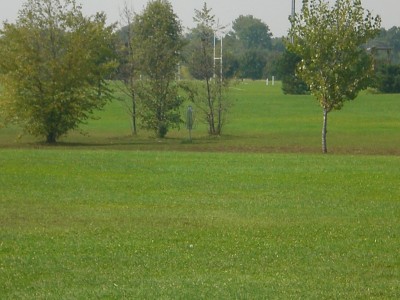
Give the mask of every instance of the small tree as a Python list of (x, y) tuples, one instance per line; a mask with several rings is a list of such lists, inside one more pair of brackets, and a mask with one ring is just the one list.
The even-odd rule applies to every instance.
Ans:
[(182, 122), (179, 109), (182, 103), (182, 99), (178, 95), (178, 86), (176, 82), (177, 67), (180, 60), (180, 54), (183, 46), (182, 31), (181, 25), (169, 2), (165, 0), (156, 0), (148, 3), (142, 14), (136, 15), (133, 25), (133, 50), (138, 63), (138, 67), (142, 77), (138, 87), (138, 94), (142, 106), (141, 117), (143, 126), (147, 129), (151, 129), (155, 131), (157, 136), (163, 138), (171, 127), (178, 127)]
[(0, 107), (6, 121), (20, 124), (27, 133), (37, 136), (45, 136), (47, 143), (54, 143), (58, 138), (86, 121), (94, 110), (102, 108), (111, 96), (107, 83), (105, 79), (115, 67), (113, 47), (113, 26), (106, 26), (106, 18), (102, 13), (88, 19), (82, 15), (81, 8), (77, 6), (74, 0), (28, 0), (20, 12), (16, 24), (5, 23), (0, 33), (0, 81), (3, 89), (1, 95)]
[(131, 119), (132, 135), (137, 135), (137, 114), (138, 108), (137, 93), (138, 65), (134, 51), (133, 42), (133, 28), (134, 12), (128, 8), (126, 4), (122, 12), (122, 19), (125, 24), (119, 32), (119, 40), (117, 52), (118, 52), (119, 66), (116, 78), (117, 80), (115, 84), (120, 92), (125, 96), (121, 99)]
[(208, 131), (210, 135), (220, 135), (225, 121), (226, 114), (229, 108), (229, 102), (225, 96), (225, 89), (229, 83), (224, 78), (221, 72), (221, 65), (214, 64), (214, 39), (216, 22), (215, 21), (215, 16), (211, 14), (211, 9), (204, 3), (202, 10), (195, 10), (195, 14), (194, 21), (198, 24), (192, 31), (193, 41), (191, 47), (192, 52), (189, 61), (189, 68), (192, 74), (200, 82), (187, 82), (181, 85), (187, 92), (190, 100), (194, 103), (203, 116), (203, 120), (208, 126)]
[(322, 149), (323, 153), (327, 153), (327, 146), (326, 141), (328, 113), (342, 108), (345, 101), (355, 99), (359, 91), (367, 87), (373, 75), (373, 68), (372, 59), (361, 46), (378, 34), (381, 22), (379, 16), (373, 17), (369, 11), (364, 11), (360, 0), (337, 0), (333, 7), (329, 7), (329, 2), (322, 0), (305, 0), (300, 14), (291, 19), (292, 26), (289, 40), (293, 40), (287, 43), (288, 50), (298, 55), (301, 59), (297, 69), (298, 75), (309, 85), (311, 93), (317, 98), (323, 110)]

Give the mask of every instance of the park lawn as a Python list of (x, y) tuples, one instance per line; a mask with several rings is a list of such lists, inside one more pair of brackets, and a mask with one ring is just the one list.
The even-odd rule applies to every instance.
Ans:
[(0, 293), (2, 299), (228, 299), (236, 298), (249, 299), (293, 298), (316, 299), (400, 299), (400, 158), (396, 156), (328, 155), (300, 154), (132, 151), (70, 148), (49, 149), (0, 149)]
[[(60, 140), (60, 145), (68, 147), (134, 150), (183, 151), (208, 151), (290, 153), (321, 153), (322, 110), (315, 99), (309, 95), (302, 96), (284, 95), (281, 90), (281, 85), (279, 81), (273, 86), (266, 86), (264, 81), (245, 81), (234, 85), (230, 89), (228, 96), (234, 103), (228, 115), (222, 137), (208, 137), (206, 126), (201, 123), (201, 116), (196, 110), (196, 121), (193, 135), (194, 139), (192, 143), (188, 143), (188, 133), (183, 123), (180, 130), (171, 130), (165, 139), (160, 140), (155, 138), (153, 133), (140, 129), (137, 136), (131, 136), (130, 118), (120, 100), (115, 100), (107, 105), (104, 110), (96, 113), (97, 120), (92, 120), (80, 127), (87, 135), (81, 135), (79, 131), (72, 132)], [(387, 95), (364, 92), (354, 101), (347, 102), (341, 111), (336, 111), (329, 114), (328, 129), (328, 152), (336, 154), (365, 154), (400, 155), (400, 114), (400, 102), (399, 95)], [(39, 139), (26, 136), (16, 141), (19, 131), (16, 126), (0, 130), (0, 148), (28, 148), (41, 146)], [(116, 99), (121, 99), (121, 94), (116, 92)], [(185, 116), (185, 105), (182, 109), (182, 116)]]

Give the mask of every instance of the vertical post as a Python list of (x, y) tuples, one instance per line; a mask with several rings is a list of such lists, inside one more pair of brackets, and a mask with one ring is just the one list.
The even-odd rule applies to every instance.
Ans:
[[(293, 20), (295, 16), (295, 0), (292, 0), (292, 4), (291, 15), (291, 19)], [(292, 35), (290, 39), (292, 44), (294, 41), (293, 36)]]
[(292, 0), (292, 7), (291, 16), (294, 17), (295, 15), (295, 0)]
[(187, 128), (189, 132), (189, 140), (192, 141), (192, 132), (194, 120), (193, 115), (193, 110), (191, 106), (189, 104), (187, 111)]
[(213, 56), (214, 57), (213, 64), (213, 77), (215, 80), (216, 76), (216, 70), (215, 72), (216, 66), (216, 32), (214, 29), (213, 45), (213, 53), (214, 51)]
[(222, 83), (223, 75), (223, 38), (221, 35), (221, 42), (220, 57), (220, 79)]
[(323, 119), (322, 136), (322, 150), (323, 154), (326, 154), (327, 152), (327, 129), (328, 115), (328, 111), (325, 107), (323, 110)]

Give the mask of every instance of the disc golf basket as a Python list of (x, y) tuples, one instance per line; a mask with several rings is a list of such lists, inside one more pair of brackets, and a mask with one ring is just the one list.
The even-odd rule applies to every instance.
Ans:
[(186, 119), (186, 126), (189, 132), (189, 140), (192, 141), (192, 131), (194, 123), (194, 112), (192, 106), (189, 105), (187, 110)]

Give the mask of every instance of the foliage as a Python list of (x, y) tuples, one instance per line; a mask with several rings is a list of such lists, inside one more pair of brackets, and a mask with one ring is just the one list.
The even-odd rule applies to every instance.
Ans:
[(379, 68), (377, 76), (377, 87), (380, 92), (385, 93), (400, 93), (400, 65), (384, 65)]
[(242, 43), (244, 49), (260, 49), (264, 50), (271, 49), (272, 45), (271, 34), (268, 26), (263, 22), (259, 19), (255, 18), (251, 15), (244, 16), (240, 15), (233, 23), (232, 28), (236, 38)]
[(383, 51), (378, 57), (375, 57), (376, 63), (380, 64), (383, 62), (384, 64), (388, 62), (395, 64), (400, 64), (400, 27), (395, 26), (389, 29), (381, 28), (379, 35), (369, 41), (366, 46), (369, 48), (377, 47), (390, 49), (390, 54), (388, 58), (385, 52), (387, 51)]
[(378, 34), (381, 21), (379, 16), (373, 17), (370, 12), (365, 13), (360, 0), (338, 0), (331, 9), (329, 3), (324, 0), (303, 1), (302, 13), (291, 19), (292, 27), (290, 31), (290, 37), (293, 42), (287, 42), (288, 50), (302, 58), (297, 70), (300, 77), (309, 85), (311, 93), (316, 97), (323, 109), (324, 119), (322, 134), (322, 152), (327, 153), (326, 138), (328, 113), (336, 109), (341, 109), (345, 101), (355, 99), (359, 92), (370, 84), (373, 71), (372, 60), (360, 46)]
[(107, 27), (105, 15), (99, 14), (88, 19), (82, 15), (81, 8), (77, 6), (74, 0), (28, 0), (21, 11), (15, 24), (5, 23), (1, 31), (0, 48), (0, 78), (3, 89), (1, 97), (1, 111), (5, 113), (5, 119), (9, 122), (19, 123), (27, 133), (38, 136), (45, 136), (48, 143), (54, 143), (58, 138), (86, 121), (95, 109), (101, 109), (110, 97), (110, 92), (105, 80), (115, 66), (113, 51), (112, 25)]
[(229, 107), (229, 101), (226, 100), (225, 91), (228, 81), (224, 79), (221, 65), (222, 61), (220, 59), (217, 65), (214, 59), (215, 43), (215, 17), (205, 3), (202, 10), (195, 10), (195, 15), (194, 20), (197, 24), (196, 28), (192, 31), (192, 36), (194, 37), (190, 62), (189, 67), (192, 71), (190, 72), (201, 82), (186, 82), (181, 85), (187, 93), (188, 98), (192, 101), (203, 117), (203, 121), (208, 125), (208, 131), (210, 135), (221, 135), (222, 130)]
[(263, 78), (264, 73), (264, 69), (267, 63), (267, 52), (263, 50), (250, 49), (245, 51), (239, 59), (240, 61), (240, 74), (241, 78), (245, 78), (254, 80)]
[(119, 32), (117, 42), (117, 49), (119, 65), (115, 78), (116, 80), (116, 86), (121, 93), (127, 97), (122, 97), (122, 102), (131, 119), (132, 135), (137, 135), (137, 113), (138, 109), (137, 88), (137, 81), (139, 76), (138, 71), (138, 64), (137, 59), (135, 56), (133, 42), (133, 25), (134, 13), (125, 5), (123, 12), (123, 20), (126, 24)]
[(198, 24), (195, 28), (191, 30), (189, 48), (189, 59), (188, 64), (189, 70), (194, 79), (202, 80), (206, 78), (212, 78), (214, 74), (214, 56), (213, 58), (214, 50), (214, 36), (215, 16), (211, 14), (212, 9), (209, 9), (205, 2), (202, 10), (195, 10), (195, 14), (194, 21)]
[(268, 53), (272, 48), (272, 43), (271, 34), (267, 25), (259, 19), (255, 18), (251, 15), (244, 16), (240, 15), (233, 23), (230, 43), (234, 48), (237, 54), (239, 62), (240, 78), (260, 79), (264, 77), (264, 70), (267, 63)]
[(301, 58), (297, 55), (289, 51), (285, 50), (283, 54), (280, 58), (278, 62), (278, 66), (279, 74), (282, 78), (282, 89), (285, 94), (295, 94), (299, 95), (308, 93), (309, 91), (307, 84), (296, 75), (296, 70), (297, 64), (301, 62)]
[(177, 93), (178, 89), (175, 83), (177, 72), (177, 67), (180, 60), (180, 55), (183, 45), (181, 24), (173, 10), (171, 4), (165, 0), (156, 0), (150, 2), (142, 13), (135, 16), (133, 27), (133, 51), (138, 63), (138, 68), (143, 78), (138, 88), (138, 95), (142, 105), (141, 117), (143, 126), (147, 129), (155, 130), (156, 136), (163, 138), (171, 127), (178, 127), (182, 121), (180, 117), (179, 108), (182, 102)]

